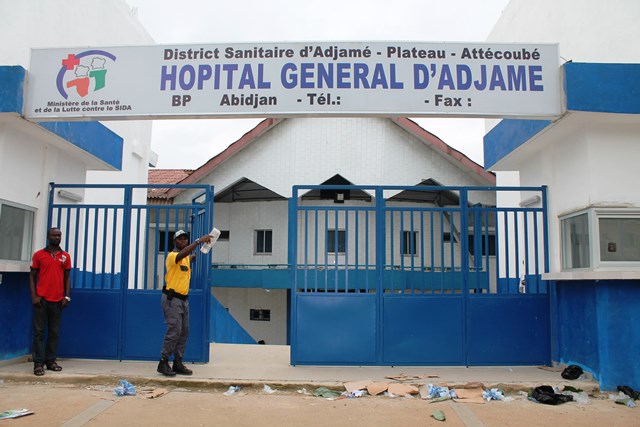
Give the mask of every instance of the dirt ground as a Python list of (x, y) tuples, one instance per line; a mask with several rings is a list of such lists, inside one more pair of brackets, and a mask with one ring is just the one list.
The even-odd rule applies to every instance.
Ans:
[[(137, 396), (113, 396), (113, 390), (116, 385), (98, 386), (2, 382), (0, 386), (0, 411), (25, 408), (32, 410), (34, 414), (14, 419), (0, 420), (0, 426), (160, 426), (164, 425), (183, 426), (362, 426), (547, 426), (563, 425), (609, 427), (620, 426), (640, 426), (640, 408), (630, 408), (616, 404), (605, 395), (591, 399), (588, 405), (581, 406), (574, 402), (556, 406), (543, 405), (528, 401), (524, 393), (508, 395), (510, 401), (493, 401), (483, 404), (466, 404), (449, 401), (434, 403), (418, 398), (374, 396), (329, 400), (304, 393), (300, 390), (276, 390), (272, 395), (260, 389), (242, 389), (230, 397), (223, 394), (227, 389), (190, 390), (182, 388), (168, 389), (165, 395), (151, 399), (142, 396), (154, 389), (139, 388)], [(437, 411), (443, 411), (446, 417), (444, 422), (438, 421), (430, 416)]]

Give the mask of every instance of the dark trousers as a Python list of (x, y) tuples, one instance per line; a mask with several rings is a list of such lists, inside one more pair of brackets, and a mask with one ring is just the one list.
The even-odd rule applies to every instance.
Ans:
[(166, 294), (162, 294), (161, 302), (167, 328), (161, 352), (161, 357), (169, 360), (173, 354), (175, 360), (183, 360), (185, 349), (189, 332), (189, 305), (187, 301), (180, 300), (176, 296), (169, 301)]
[[(41, 298), (41, 304), (33, 306), (33, 358), (34, 364), (43, 364), (56, 361), (60, 327), (61, 321), (62, 306), (61, 302), (48, 302)], [(47, 338), (45, 343), (45, 332)]]

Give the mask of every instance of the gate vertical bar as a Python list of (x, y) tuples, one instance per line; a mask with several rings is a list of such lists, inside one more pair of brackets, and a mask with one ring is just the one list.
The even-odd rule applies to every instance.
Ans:
[[(558, 356), (560, 352), (560, 344), (558, 335), (558, 319), (557, 290), (555, 280), (550, 280), (547, 284), (547, 295), (549, 307), (549, 316), (550, 328), (549, 335), (550, 348), (550, 360), (558, 360)], [(548, 220), (548, 204), (547, 185), (542, 185), (541, 190), (543, 241), (544, 264), (543, 269), (545, 273), (549, 273), (549, 255), (548, 232), (549, 227)]]
[[(464, 188), (460, 190), (460, 229), (461, 251), (462, 294), (463, 300), (463, 311), (464, 321), (462, 325), (464, 360), (466, 366), (469, 366), (469, 355), (470, 351), (469, 347), (468, 330), (470, 318), (469, 271), (468, 229), (468, 189)], [(451, 239), (451, 246), (453, 247), (454, 239), (452, 234)], [(453, 214), (451, 220), (453, 222)], [(455, 267), (452, 263), (454, 269)]]
[[(51, 182), (49, 184), (49, 198), (48, 205), (49, 207), (53, 206), (54, 202), (55, 183)], [(53, 209), (51, 208), (49, 209), (48, 209), (46, 230), (47, 230), (52, 226), (53, 216)]]
[[(376, 236), (376, 275), (377, 279), (376, 294), (376, 319), (377, 325), (383, 325), (383, 320), (382, 315), (383, 311), (384, 293), (384, 279), (385, 249), (386, 249), (385, 238), (386, 233), (385, 226), (385, 205), (383, 187), (375, 186), (376, 208), (375, 212)], [(382, 328), (378, 326), (376, 333), (376, 362), (379, 366), (383, 361), (383, 333)]]
[[(209, 318), (211, 317), (211, 297), (212, 293), (209, 284), (210, 280), (209, 279), (212, 269), (212, 264), (211, 259), (212, 255), (210, 251), (203, 267), (204, 271), (203, 272), (204, 276), (203, 281), (204, 285), (203, 294), (203, 303), (205, 307), (205, 314), (204, 319), (206, 319), (205, 326), (203, 329), (202, 341), (206, 347), (204, 356), (207, 364), (210, 360), (210, 347), (208, 341), (210, 334), (209, 326), (210, 326)], [(212, 230), (215, 218), (214, 217), (214, 198), (215, 190), (213, 186), (208, 186), (206, 190), (205, 203), (204, 233), (208, 233)]]
[(297, 301), (298, 295), (296, 258), (297, 256), (297, 232), (298, 226), (297, 221), (298, 189), (295, 185), (292, 189), (292, 194), (289, 200), (289, 218), (288, 222), (289, 230), (288, 234), (289, 238), (288, 247), (288, 262), (291, 274), (291, 294), (290, 323), (289, 327), (290, 333), (290, 347), (291, 345), (290, 362), (293, 367), (297, 362), (297, 324), (296, 320), (297, 314)]
[(543, 235), (544, 265), (544, 272), (547, 273), (549, 272), (549, 262), (550, 264), (549, 256), (548, 233), (548, 208), (547, 189), (546, 185), (541, 188), (542, 197), (543, 219), (543, 229), (544, 237)]
[(125, 185), (124, 188), (123, 212), (122, 239), (121, 268), (121, 286), (120, 293), (122, 303), (120, 309), (120, 318), (119, 336), (117, 348), (117, 356), (119, 360), (123, 360), (125, 328), (126, 328), (126, 312), (129, 271), (130, 242), (131, 228), (131, 220), (130, 216), (132, 211), (132, 185)]

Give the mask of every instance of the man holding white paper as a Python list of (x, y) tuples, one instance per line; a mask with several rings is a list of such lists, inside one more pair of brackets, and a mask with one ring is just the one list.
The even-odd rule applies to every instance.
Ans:
[[(189, 234), (183, 230), (178, 230), (174, 235), (174, 250), (168, 254), (165, 262), (166, 266), (165, 286), (163, 287), (162, 304), (167, 329), (161, 351), (161, 358), (156, 371), (166, 376), (173, 376), (177, 374), (192, 375), (192, 371), (183, 364), (183, 358), (189, 331), (189, 310), (188, 297), (191, 274), (191, 263), (196, 254), (191, 254), (201, 242), (207, 244), (211, 242), (212, 236), (208, 234), (198, 238), (193, 242), (189, 244)], [(173, 366), (168, 365), (172, 355), (174, 359)]]

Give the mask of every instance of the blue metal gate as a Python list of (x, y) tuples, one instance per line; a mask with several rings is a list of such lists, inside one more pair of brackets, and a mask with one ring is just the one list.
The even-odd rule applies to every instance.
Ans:
[[(158, 360), (165, 328), (160, 302), (165, 270), (164, 260), (167, 253), (173, 249), (173, 233), (179, 229), (184, 229), (196, 235), (202, 235), (209, 231), (213, 223), (213, 187), (204, 185), (109, 185), (55, 184), (50, 185), (48, 225), (59, 227), (63, 233), (62, 247), (72, 255), (73, 269), (71, 275), (72, 303), (63, 315), (59, 354), (64, 357), (140, 360)], [(208, 278), (211, 255), (198, 254), (194, 265), (189, 296), (190, 314), (190, 333), (185, 356), (187, 361), (204, 362), (209, 361), (208, 324), (209, 299)], [(147, 190), (154, 187), (191, 189), (196, 195), (189, 203), (168, 205), (147, 205)], [(85, 203), (77, 203), (84, 198)]]
[[(291, 364), (353, 365), (522, 365), (550, 363), (549, 299), (546, 283), (540, 279), (548, 264), (545, 187), (329, 186), (295, 186), (290, 204), (289, 259), (292, 270)], [(533, 196), (527, 199), (538, 205), (495, 207), (496, 195), (516, 195), (519, 201), (521, 193)]]

